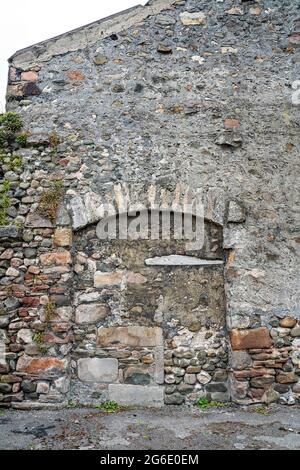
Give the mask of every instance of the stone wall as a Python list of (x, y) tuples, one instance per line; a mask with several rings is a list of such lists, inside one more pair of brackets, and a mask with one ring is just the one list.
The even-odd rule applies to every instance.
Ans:
[[(7, 211), (7, 225), (0, 228), (1, 309), (0, 314), (0, 337), (7, 354), (0, 361), (0, 406), (64, 406), (71, 398), (88, 404), (107, 399), (147, 404), (180, 403), (206, 395), (216, 400), (233, 400), (240, 403), (281, 401), (292, 405), (300, 396), (299, 230), (298, 159), (300, 110), (292, 101), (293, 84), (299, 77), (300, 13), (293, 0), (230, 1), (158, 0), (16, 53), (10, 60), (7, 109), (20, 114), (27, 137), (4, 145), (1, 194), (8, 194), (10, 205)], [(204, 206), (210, 242), (216, 237), (218, 258), (224, 260), (224, 267), (180, 268), (145, 267), (144, 258), (169, 254), (190, 254), (171, 242), (166, 253), (159, 243), (153, 246), (135, 242), (100, 245), (95, 236), (95, 224), (101, 219), (97, 209), (104, 197), (119, 209), (121, 194), (128, 196), (128, 185), (133, 189), (129, 196), (130, 203), (142, 202), (149, 208), (154, 200), (164, 206), (177, 197), (184, 198), (182, 187), (199, 193)], [(191, 280), (186, 305), (180, 286)], [(168, 298), (161, 311), (156, 301)], [(212, 258), (210, 250), (199, 255)]]

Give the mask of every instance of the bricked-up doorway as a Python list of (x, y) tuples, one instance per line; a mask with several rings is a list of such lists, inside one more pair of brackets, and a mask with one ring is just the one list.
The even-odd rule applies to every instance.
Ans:
[(91, 226), (75, 233), (73, 246), (75, 279), (74, 284), (75, 315), (74, 320), (75, 345), (73, 353), (73, 376), (71, 393), (74, 398), (86, 403), (107, 399), (126, 404), (161, 405), (163, 401), (167, 403), (182, 403), (208, 393), (214, 398), (227, 400), (227, 362), (225, 304), (223, 269), (222, 228), (208, 221), (205, 224), (204, 246), (196, 252), (187, 252), (185, 240), (99, 240), (96, 235), (96, 226)]

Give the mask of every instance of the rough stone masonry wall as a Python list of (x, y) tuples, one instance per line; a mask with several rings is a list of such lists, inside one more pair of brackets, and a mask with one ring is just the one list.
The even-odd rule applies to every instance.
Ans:
[[(109, 359), (109, 374), (114, 373), (114, 355), (77, 354), (82, 344), (86, 350), (86, 332), (80, 333), (76, 287), (78, 234), (99, 220), (97, 205), (106, 194), (111, 194), (116, 207), (120, 198), (118, 183), (127, 183), (136, 189), (131, 201), (148, 202), (156, 197), (163, 202), (178, 192), (178, 184), (201, 190), (207, 221), (222, 228), (227, 327), (229, 334), (220, 339), (230, 344), (230, 357), (225, 369), (220, 356), (216, 365), (209, 344), (192, 351), (188, 339), (179, 356), (170, 347), (165, 350), (166, 383), (166, 403), (182, 402), (189, 393), (222, 393), (238, 403), (281, 401), (292, 405), (300, 394), (299, 233), (299, 200), (298, 193), (300, 107), (292, 104), (292, 83), (299, 78), (300, 30), (300, 8), (293, 0), (231, 1), (178, 1), (156, 0), (108, 20), (100, 22), (19, 52), (10, 61), (7, 110), (20, 112), (28, 135), (26, 147), (16, 145), (11, 149), (23, 164), (13, 169), (4, 161), (2, 188), (5, 181), (10, 181), (8, 219), (9, 226), (1, 227), (1, 290), (0, 335), (6, 346), (6, 360), (0, 363), (0, 406), (32, 407), (44, 404), (65, 405), (71, 397), (82, 397), (79, 385), (88, 367), (81, 361)], [(91, 343), (99, 341), (103, 309), (89, 314), (96, 317), (87, 334)], [(151, 348), (159, 346), (158, 335), (150, 345), (143, 341), (147, 354), (135, 354), (134, 361), (151, 361)], [(94, 399), (104, 399), (107, 381), (93, 389)], [(137, 342), (143, 331), (138, 329), (133, 336)], [(186, 334), (198, 334), (189, 325)], [(182, 373), (193, 376), (180, 381)], [(199, 386), (192, 390), (180, 384)], [(127, 329), (127, 346), (131, 332)], [(160, 394), (153, 401), (161, 402)]]

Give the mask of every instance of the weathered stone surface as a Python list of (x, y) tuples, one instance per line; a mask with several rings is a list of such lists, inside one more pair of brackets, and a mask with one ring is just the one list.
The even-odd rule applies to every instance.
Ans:
[(84, 304), (80, 305), (76, 308), (75, 315), (75, 320), (77, 324), (90, 324), (97, 323), (102, 320), (105, 319), (108, 314), (108, 309), (107, 305), (99, 303), (94, 304)]
[(294, 383), (298, 381), (298, 378), (294, 372), (280, 372), (276, 377), (276, 382), (283, 384), (285, 384)]
[(272, 388), (269, 388), (269, 389), (265, 391), (261, 399), (262, 402), (267, 404), (268, 405), (272, 403), (274, 403), (278, 401), (280, 394)]
[(181, 405), (184, 401), (184, 397), (182, 394), (177, 392), (170, 395), (166, 395), (165, 398), (165, 404), (170, 405)]
[(291, 335), (294, 337), (300, 337), (300, 326), (295, 326), (291, 331)]
[(141, 385), (148, 385), (150, 382), (151, 378), (149, 374), (149, 370), (147, 368), (143, 367), (130, 367), (125, 371), (124, 376), (124, 381), (126, 384)]
[(235, 370), (241, 370), (246, 369), (251, 366), (252, 360), (250, 355), (245, 351), (232, 351), (231, 356), (231, 367)]
[(109, 384), (108, 390), (109, 400), (115, 401), (121, 405), (130, 406), (158, 407), (163, 406), (164, 402), (164, 391), (163, 387), (155, 386), (148, 386), (120, 384)]
[(201, 373), (197, 374), (197, 378), (198, 382), (204, 385), (205, 385), (210, 382), (212, 378), (211, 375), (204, 371), (201, 371)]
[(21, 230), (15, 226), (1, 226), (0, 229), (0, 239), (3, 238), (10, 238), (14, 239), (22, 237), (21, 236)]
[(259, 348), (270, 348), (272, 344), (268, 328), (262, 327), (257, 329), (245, 330), (233, 330), (230, 332), (230, 336), (232, 348), (234, 350), (252, 349)]
[(115, 382), (118, 377), (118, 359), (106, 358), (102, 359), (96, 358), (85, 358), (78, 360), (78, 376), (81, 381), (88, 382), (93, 382), (100, 383), (104, 382), (108, 383)]
[(202, 12), (186, 12), (188, 11), (181, 13), (180, 16), (181, 22), (186, 26), (201, 25), (205, 24), (205, 19), (206, 17), (204, 13)]
[(286, 317), (281, 320), (280, 321), (280, 326), (284, 328), (292, 328), (297, 324), (297, 320), (291, 317)]
[(275, 379), (274, 377), (266, 374), (266, 375), (259, 377), (255, 377), (250, 379), (250, 381), (251, 387), (263, 389), (265, 389), (269, 388), (270, 385), (274, 383)]
[(19, 372), (24, 372), (28, 374), (37, 374), (54, 370), (58, 370), (62, 371), (66, 369), (67, 365), (66, 360), (62, 360), (57, 358), (51, 357), (36, 358), (32, 358), (27, 356), (21, 356), (18, 361), (16, 370)]
[(54, 244), (57, 246), (64, 247), (68, 247), (72, 245), (72, 230), (68, 228), (57, 228), (54, 233)]
[(49, 388), (50, 388), (48, 383), (46, 382), (40, 382), (37, 384), (36, 391), (37, 393), (42, 394), (47, 394), (49, 392)]
[(71, 264), (71, 256), (70, 252), (66, 251), (62, 252), (54, 252), (42, 254), (40, 257), (41, 263), (46, 266), (56, 265), (60, 265)]
[(129, 327), (122, 327), (100, 328), (98, 330), (97, 342), (98, 346), (103, 348), (108, 347), (116, 346), (121, 347), (131, 346), (132, 347), (153, 347), (162, 344), (162, 332), (161, 328), (155, 327), (127, 326)]
[(26, 344), (30, 344), (32, 343), (32, 339), (33, 335), (31, 330), (29, 329), (20, 329), (17, 334), (17, 339), (18, 341)]
[(94, 276), (94, 286), (97, 288), (101, 288), (107, 286), (120, 286), (123, 279), (123, 272), (105, 273), (107, 272), (96, 272)]
[(228, 216), (227, 221), (230, 223), (241, 223), (245, 221), (246, 219), (246, 213), (245, 209), (241, 204), (236, 201), (230, 201), (228, 209)]

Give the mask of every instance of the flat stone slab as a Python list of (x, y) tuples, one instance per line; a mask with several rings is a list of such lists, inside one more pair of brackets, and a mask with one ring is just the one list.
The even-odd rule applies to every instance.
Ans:
[(167, 256), (157, 257), (146, 259), (144, 263), (148, 266), (197, 266), (204, 267), (215, 266), (219, 266), (224, 264), (224, 260), (208, 260), (195, 257), (186, 256), (178, 255), (171, 255)]
[(84, 382), (103, 383), (108, 383), (115, 382), (118, 377), (118, 360), (113, 358), (106, 358), (102, 359), (98, 358), (84, 358), (78, 360), (78, 376), (80, 380)]
[(102, 320), (107, 316), (108, 312), (108, 308), (105, 304), (97, 303), (91, 304), (82, 304), (77, 307), (75, 315), (75, 320), (77, 324), (91, 324), (96, 323)]
[(109, 400), (114, 401), (121, 405), (128, 406), (158, 407), (162, 407), (164, 404), (164, 387), (154, 386), (131, 385), (123, 384), (109, 384), (108, 390)]
[(135, 347), (155, 347), (163, 344), (162, 328), (157, 327), (127, 326), (129, 327), (119, 327), (99, 328), (98, 330), (97, 345), (102, 348), (111, 347), (124, 347), (128, 346)]

